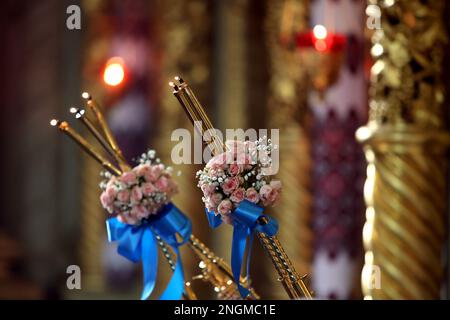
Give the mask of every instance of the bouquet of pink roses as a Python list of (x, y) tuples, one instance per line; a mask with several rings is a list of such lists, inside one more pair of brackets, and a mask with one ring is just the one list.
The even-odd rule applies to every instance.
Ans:
[(230, 224), (232, 223), (232, 217), (231, 213), (236, 209), (243, 200), (247, 200), (255, 204), (263, 207), (272, 206), (277, 202), (280, 197), (281, 189), (281, 182), (278, 180), (273, 180), (271, 176), (267, 174), (271, 164), (270, 154), (273, 149), (277, 147), (264, 137), (255, 142), (245, 141), (227, 141), (226, 144), (229, 150), (214, 157), (209, 161), (203, 170), (197, 172), (198, 184), (203, 193), (202, 199), (207, 210), (221, 215), (223, 221)]
[[(245, 249), (248, 239), (253, 236), (254, 231), (272, 236), (277, 232), (278, 226), (276, 220), (263, 214), (264, 207), (272, 206), (278, 201), (281, 191), (281, 181), (271, 179), (272, 160), (270, 156), (273, 149), (277, 147), (272, 144), (270, 139), (264, 137), (255, 142), (245, 141), (229, 141), (225, 143), (228, 150), (213, 157), (207, 164), (203, 170), (196, 172), (199, 180), (198, 185), (204, 193), (202, 199), (205, 204), (207, 217), (211, 227), (216, 228), (223, 222), (233, 225), (233, 235), (231, 257), (232, 272), (235, 279), (240, 279)], [(238, 285), (239, 292), (243, 298), (248, 297), (248, 290)], [(258, 225), (259, 218), (264, 218), (264, 225)], [(249, 248), (247, 259), (251, 256)]]
[[(169, 245), (177, 257), (170, 283), (162, 295), (160, 299), (179, 299), (184, 291), (184, 276), (180, 253), (178, 247), (189, 240), (191, 233), (191, 221), (171, 203), (171, 197), (179, 191), (172, 177), (172, 168), (164, 166), (157, 157), (155, 160), (155, 150), (150, 150), (139, 158), (139, 164), (130, 170), (125, 171), (119, 175), (115, 176), (108, 172), (101, 172), (105, 179), (100, 183), (100, 187), (103, 191), (100, 197), (101, 203), (105, 210), (114, 217), (107, 220), (108, 241), (118, 241), (118, 253), (134, 262), (142, 261), (144, 278), (144, 286), (141, 299), (147, 299), (152, 292), (156, 282), (158, 257), (156, 236)], [(177, 240), (177, 235), (181, 237), (181, 241)]]
[(100, 183), (100, 187), (103, 191), (100, 197), (101, 203), (103, 207), (109, 214), (117, 216), (118, 220), (123, 223), (134, 225), (140, 224), (142, 220), (146, 219), (151, 215), (155, 215), (165, 205), (169, 203), (173, 195), (178, 192), (178, 188), (172, 177), (172, 167), (165, 167), (155, 155), (155, 150), (150, 150), (139, 158), (139, 164), (129, 171), (127, 171), (116, 177), (107, 172), (100, 173), (105, 179)]

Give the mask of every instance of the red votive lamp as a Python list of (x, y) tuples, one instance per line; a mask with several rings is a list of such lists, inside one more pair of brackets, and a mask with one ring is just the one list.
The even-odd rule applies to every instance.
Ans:
[(297, 47), (301, 49), (302, 48), (313, 48), (319, 52), (331, 52), (335, 53), (343, 50), (346, 42), (346, 38), (342, 35), (337, 33), (332, 33), (328, 31), (324, 26), (320, 25), (316, 25), (311, 31), (305, 32), (297, 34)]

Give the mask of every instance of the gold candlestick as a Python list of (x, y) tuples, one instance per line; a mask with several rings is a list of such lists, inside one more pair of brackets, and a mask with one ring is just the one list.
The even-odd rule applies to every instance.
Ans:
[(207, 116), (203, 108), (188, 84), (180, 77), (177, 76), (173, 78), (179, 83), (169, 82), (169, 85), (174, 89), (173, 93), (183, 108), (194, 127), (201, 136), (208, 130), (211, 134), (211, 139), (213, 146), (212, 150), (213, 154), (218, 154), (229, 149), (215, 134), (215, 130), (210, 120)]
[(87, 100), (87, 104), (90, 109), (94, 114), (105, 135), (108, 142), (113, 151), (114, 156), (120, 167), (122, 171), (128, 171), (132, 168), (128, 164), (121, 151), (102, 113), (98, 104), (94, 101), (89, 93), (85, 92), (82, 95), (83, 98)]
[(206, 113), (201, 105), (199, 101), (190, 87), (180, 76), (175, 76), (174, 79), (179, 82), (180, 86), (180, 87), (185, 90), (180, 91), (183, 93), (186, 93), (189, 98), (189, 100), (194, 106), (194, 110), (199, 113), (200, 117), (199, 118), (204, 120), (205, 124), (208, 129), (214, 129), (212, 124), (210, 120), (207, 116)]
[[(203, 137), (204, 133), (213, 126), (209, 127), (207, 123), (202, 120), (202, 116), (199, 112), (197, 107), (192, 103), (192, 99), (187, 95), (186, 90), (180, 90), (180, 87), (172, 82), (169, 82), (169, 86), (170, 86), (174, 89), (173, 93), (185, 111), (192, 124), (197, 132)], [(223, 146), (214, 139), (214, 136), (212, 136), (212, 141), (213, 147), (209, 149), (211, 149), (212, 153), (218, 153), (215, 151), (224, 150), (225, 146)], [(175, 77), (177, 78), (183, 81), (180, 77)], [(186, 88), (186, 85), (183, 86)], [(183, 84), (185, 83), (181, 82)]]
[[(306, 299), (312, 299), (312, 293), (306, 285), (304, 280), (306, 276), (299, 276), (281, 244), (276, 236), (270, 237), (260, 232), (257, 235), (264, 249), (269, 256), (272, 262), (287, 293), (291, 299), (300, 299), (302, 296)], [(187, 112), (188, 117), (194, 114), (195, 118), (191, 118), (191, 122), (200, 120), (208, 129), (214, 129), (206, 113), (193, 92), (184, 80), (177, 76), (175, 79), (179, 84), (169, 83), (174, 90), (173, 94), (177, 97), (184, 110), (189, 110), (194, 107), (195, 112)], [(215, 146), (220, 146), (224, 145), (220, 138), (215, 135), (212, 138)], [(267, 218), (262, 218), (256, 222), (262, 226), (268, 223)], [(219, 147), (214, 154), (217, 155), (221, 149)], [(185, 103), (186, 98), (189, 102)], [(183, 96), (183, 99), (178, 98)]]
[(58, 128), (62, 132), (69, 136), (72, 139), (86, 152), (102, 165), (106, 170), (115, 175), (118, 176), (123, 173), (113, 165), (102, 156), (98, 152), (93, 149), (85, 139), (72, 129), (66, 121), (61, 121), (54, 119), (50, 120), (50, 125)]
[(76, 108), (72, 108), (71, 107), (70, 112), (75, 115), (75, 118), (81, 121), (86, 127), (94, 136), (97, 140), (111, 156), (115, 159), (115, 153), (111, 146), (106, 140), (102, 134), (97, 130), (92, 122), (86, 117), (86, 113), (84, 109)]

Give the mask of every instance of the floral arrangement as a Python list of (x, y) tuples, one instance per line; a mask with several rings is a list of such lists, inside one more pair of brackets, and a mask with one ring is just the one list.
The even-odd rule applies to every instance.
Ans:
[(150, 150), (146, 153), (142, 154), (139, 160), (139, 164), (130, 170), (123, 173), (119, 176), (114, 176), (108, 172), (102, 172), (101, 175), (104, 179), (100, 184), (102, 191), (100, 198), (101, 203), (104, 209), (110, 214), (116, 216), (120, 222), (133, 225), (137, 225), (150, 216), (157, 214), (159, 210), (171, 200), (172, 196), (178, 192), (178, 188), (172, 177), (173, 168), (166, 167), (161, 163), (154, 150)]
[(282, 186), (280, 180), (273, 180), (267, 171), (271, 166), (271, 151), (278, 147), (272, 144), (270, 139), (263, 137), (255, 142), (245, 141), (226, 141), (227, 151), (213, 157), (207, 164), (204, 169), (197, 172), (198, 184), (203, 193), (202, 199), (208, 211), (213, 211), (216, 215), (220, 214), (224, 222), (231, 224), (232, 220), (231, 214), (234, 210), (243, 200), (247, 200), (253, 203), (264, 207), (273, 206), (279, 200)]

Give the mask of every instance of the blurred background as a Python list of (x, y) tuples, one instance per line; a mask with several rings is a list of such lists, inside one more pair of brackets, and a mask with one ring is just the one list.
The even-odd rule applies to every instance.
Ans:
[[(141, 269), (117, 254), (115, 245), (106, 242), (105, 215), (99, 204), (100, 167), (67, 138), (48, 125), (50, 118), (69, 119), (74, 128), (89, 136), (67, 110), (82, 106), (81, 92), (88, 91), (104, 107), (110, 125), (129, 161), (150, 147), (155, 148), (163, 161), (169, 165), (172, 146), (171, 132), (178, 128), (193, 129), (167, 83), (179, 74), (191, 85), (217, 128), (280, 128), (280, 178), (285, 186), (282, 200), (272, 213), (281, 225), (279, 237), (300, 274), (309, 274), (308, 281), (318, 299), (448, 299), (448, 143), (448, 71), (448, 6), (444, 0), (228, 0), (172, 0), (2, 1), (0, 25), (1, 43), (1, 163), (3, 168), (0, 219), (0, 299), (138, 299), (141, 288)], [(213, 232), (208, 226), (194, 175), (200, 165), (174, 166), (183, 173), (176, 177), (182, 191), (173, 201), (193, 220), (195, 235), (228, 262), (232, 229), (224, 226)], [(266, 254), (255, 244), (251, 273), (255, 289), (265, 299), (287, 299), (286, 295)], [(69, 265), (81, 266), (81, 290), (68, 290), (66, 283)], [(198, 260), (187, 251), (182, 251), (187, 277), (198, 275)], [(214, 289), (197, 279), (192, 283), (200, 298), (215, 299)], [(161, 263), (157, 296), (170, 275), (169, 269)]]

